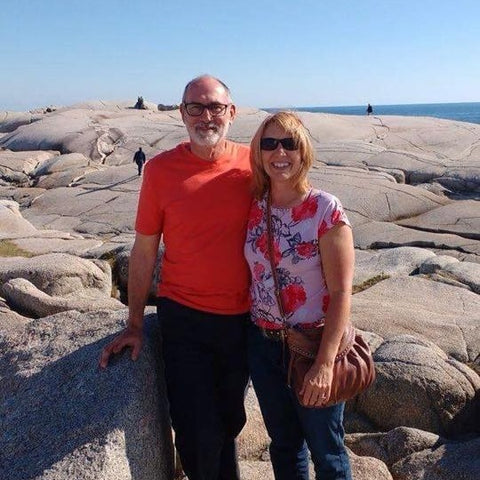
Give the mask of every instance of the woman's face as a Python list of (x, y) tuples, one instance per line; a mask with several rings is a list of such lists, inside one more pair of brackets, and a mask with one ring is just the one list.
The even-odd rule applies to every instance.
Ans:
[[(261, 154), (262, 166), (269, 177), (272, 184), (279, 183), (291, 183), (293, 178), (297, 175), (301, 168), (302, 161), (301, 160), (300, 149), (290, 150), (287, 149), (279, 142), (274, 150), (269, 150), (261, 149)], [(263, 132), (262, 139), (285, 139), (292, 137), (283, 128), (275, 124), (270, 124)]]

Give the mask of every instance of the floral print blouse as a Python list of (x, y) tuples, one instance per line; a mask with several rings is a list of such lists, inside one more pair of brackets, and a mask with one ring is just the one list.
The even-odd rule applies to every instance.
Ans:
[[(276, 267), (282, 301), (287, 323), (291, 326), (296, 325), (306, 328), (322, 324), (328, 307), (329, 296), (324, 277), (319, 250), (319, 238), (340, 222), (350, 225), (340, 201), (333, 195), (313, 188), (305, 200), (298, 206), (291, 208), (271, 208), (274, 243), (274, 262)], [(251, 289), (251, 317), (253, 322), (260, 327), (270, 329), (283, 328), (283, 323), (274, 292), (274, 282), (271, 271), (268, 249), (266, 213), (266, 195), (261, 201), (253, 201), (250, 213), (244, 252), (251, 271), (252, 280)]]

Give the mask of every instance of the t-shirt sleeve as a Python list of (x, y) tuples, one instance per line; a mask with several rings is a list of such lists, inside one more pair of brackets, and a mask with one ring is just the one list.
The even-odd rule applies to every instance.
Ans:
[(319, 238), (325, 234), (331, 229), (335, 226), (341, 223), (351, 226), (346, 214), (341, 203), (337, 198), (332, 195), (330, 195), (326, 198), (321, 199), (325, 202), (322, 209), (324, 217), (320, 218), (318, 229), (318, 236)]
[(164, 211), (160, 203), (159, 194), (159, 187), (155, 181), (155, 174), (148, 162), (145, 167), (143, 180), (140, 192), (135, 225), (135, 229), (138, 233), (146, 235), (154, 235), (163, 233)]

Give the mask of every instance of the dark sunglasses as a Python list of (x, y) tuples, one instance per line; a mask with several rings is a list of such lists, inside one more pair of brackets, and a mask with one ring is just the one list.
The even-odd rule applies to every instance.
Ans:
[(207, 109), (213, 117), (219, 116), (223, 116), (226, 112), (227, 108), (230, 104), (211, 103), (206, 105), (200, 103), (193, 102), (189, 103), (185, 103), (183, 104), (188, 115), (193, 116), (200, 116), (203, 114), (205, 109)]
[(298, 149), (298, 145), (295, 139), (291, 137), (279, 139), (267, 137), (260, 140), (260, 146), (261, 150), (272, 151), (276, 149), (279, 143), (280, 143), (285, 150), (290, 151), (294, 151)]

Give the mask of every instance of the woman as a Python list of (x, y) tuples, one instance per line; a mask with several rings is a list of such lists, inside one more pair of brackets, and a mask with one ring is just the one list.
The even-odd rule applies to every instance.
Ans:
[[(267, 118), (259, 128), (251, 143), (251, 164), (253, 172), (255, 198), (250, 213), (245, 250), (252, 276), (251, 296), (252, 304), (251, 311), (252, 323), (249, 329), (249, 363), (252, 380), (271, 441), (270, 454), (276, 480), (308, 479), (308, 449), (314, 464), (317, 479), (351, 480), (350, 467), (343, 440), (343, 403), (326, 408), (303, 407), (287, 384), (288, 351), (283, 342), (281, 332), (285, 327), (308, 328), (324, 325), (323, 338), (314, 364), (305, 376), (301, 393), (307, 406), (328, 400), (333, 376), (333, 363), (346, 325), (349, 320), (354, 258), (353, 240), (349, 222), (338, 199), (328, 193), (312, 188), (307, 181), (307, 173), (313, 162), (314, 152), (305, 127), (295, 113), (279, 112)], [(267, 220), (267, 200), (270, 195), (273, 234), (273, 253), (284, 316), (282, 317), (274, 292), (274, 281), (268, 251)]]

